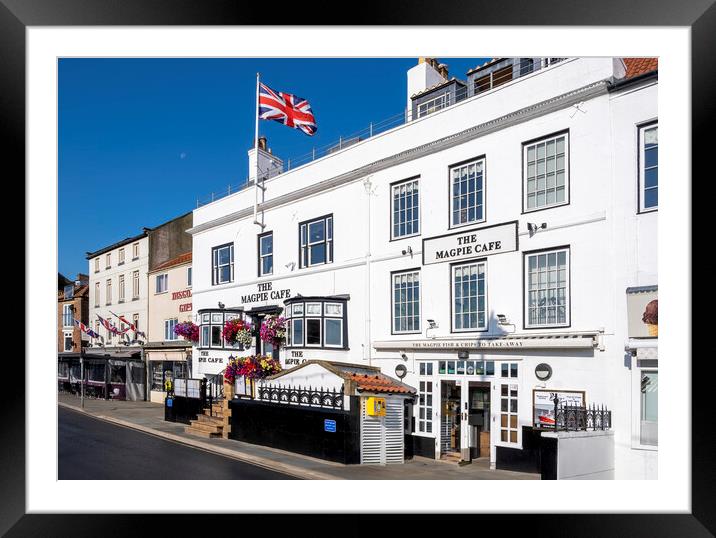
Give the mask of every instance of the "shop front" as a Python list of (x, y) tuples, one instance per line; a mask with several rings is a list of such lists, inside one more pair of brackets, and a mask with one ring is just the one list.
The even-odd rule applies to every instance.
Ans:
[[(404, 380), (418, 389), (414, 412), (415, 424), (412, 439), (414, 453), (420, 456), (456, 462), (467, 462), (483, 458), (492, 463), (523, 458), (522, 450), (529, 439), (523, 439), (525, 430), (544, 428), (552, 409), (554, 394), (560, 394), (560, 404), (586, 405), (585, 393), (602, 394), (591, 384), (589, 370), (598, 366), (593, 359), (600, 340), (599, 332), (574, 334), (516, 336), (472, 339), (432, 339), (374, 342), (374, 347), (380, 351), (396, 350), (415, 366), (413, 372)], [(571, 394), (580, 394), (579, 401), (571, 398)], [(550, 407), (544, 408), (544, 401), (549, 401)], [(577, 364), (584, 371), (574, 370)], [(557, 375), (551, 375), (553, 367)]]
[(58, 354), (58, 391), (65, 392), (96, 399), (145, 400), (145, 366), (141, 359), (140, 351), (131, 352), (107, 350), (102, 352), (87, 352), (83, 350), (79, 353), (65, 354)]
[(144, 349), (144, 354), (148, 371), (148, 392), (147, 399), (155, 403), (163, 403), (168, 389), (173, 388), (175, 379), (179, 378), (183, 379), (191, 377), (191, 360), (192, 352), (191, 341), (178, 341), (172, 343), (162, 342), (148, 344)]

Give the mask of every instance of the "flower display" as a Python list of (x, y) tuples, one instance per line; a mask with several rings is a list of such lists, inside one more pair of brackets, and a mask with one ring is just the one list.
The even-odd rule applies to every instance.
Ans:
[(174, 327), (174, 332), (176, 335), (184, 337), (187, 340), (194, 342), (198, 342), (200, 333), (199, 326), (190, 321), (179, 323)]
[(271, 357), (263, 356), (253, 355), (247, 357), (230, 359), (228, 364), (224, 372), (224, 378), (228, 383), (233, 383), (238, 376), (243, 376), (249, 379), (262, 379), (268, 376), (278, 373), (282, 370), (279, 361)]
[(241, 344), (245, 347), (250, 347), (253, 342), (253, 328), (250, 324), (239, 318), (235, 318), (226, 322), (222, 331), (222, 336), (225, 341), (231, 345)]
[(279, 347), (284, 343), (286, 335), (286, 319), (282, 317), (274, 315), (270, 315), (265, 318), (260, 328), (260, 337), (262, 341), (272, 344), (275, 347)]

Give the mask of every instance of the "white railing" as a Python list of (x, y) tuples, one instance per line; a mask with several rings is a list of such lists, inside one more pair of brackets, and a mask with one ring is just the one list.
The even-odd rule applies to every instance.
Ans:
[[(425, 107), (426, 103), (422, 103), (416, 107), (416, 120), (430, 114), (447, 108), (466, 99), (482, 94), (490, 90), (497, 89), (515, 80), (545, 68), (566, 59), (567, 58), (541, 58), (536, 60), (532, 66), (522, 65), (519, 60), (514, 63), (512, 73), (508, 76), (505, 71), (497, 70), (475, 79), (471, 88), (467, 85), (458, 87), (453, 96), (446, 97), (444, 102), (431, 107)], [(286, 166), (286, 172), (346, 148), (361, 141), (365, 140), (412, 121), (413, 110), (405, 108), (402, 112), (376, 122), (372, 122), (366, 127), (323, 146), (315, 147), (310, 152), (283, 160)], [(226, 189), (212, 192), (207, 196), (195, 199), (197, 208), (243, 190), (254, 184), (247, 178), (242, 182), (235, 184), (228, 184)], [(275, 170), (262, 172), (261, 179), (269, 179), (283, 173)], [(439, 100), (443, 96), (437, 96), (433, 101)]]

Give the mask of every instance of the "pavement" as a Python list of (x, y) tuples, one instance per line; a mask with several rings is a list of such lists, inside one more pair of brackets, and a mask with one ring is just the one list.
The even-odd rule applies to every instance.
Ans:
[(474, 460), (471, 464), (460, 466), (450, 463), (419, 457), (415, 457), (401, 465), (345, 465), (268, 447), (222, 438), (205, 439), (186, 433), (184, 424), (164, 421), (164, 405), (143, 401), (123, 401), (92, 399), (85, 399), (85, 406), (81, 409), (79, 397), (71, 394), (59, 393), (58, 406), (86, 414), (110, 423), (140, 431), (166, 440), (209, 452), (300, 479), (335, 480), (506, 480), (540, 480), (539, 474), (490, 469), (488, 458)]

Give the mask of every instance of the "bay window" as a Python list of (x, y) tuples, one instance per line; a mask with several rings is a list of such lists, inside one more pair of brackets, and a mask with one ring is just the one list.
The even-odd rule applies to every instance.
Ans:
[(287, 301), (284, 316), (287, 320), (287, 331), (286, 346), (297, 348), (305, 347), (347, 349), (347, 296), (324, 297), (308, 298), (298, 296)]

